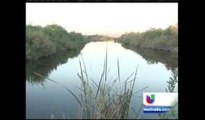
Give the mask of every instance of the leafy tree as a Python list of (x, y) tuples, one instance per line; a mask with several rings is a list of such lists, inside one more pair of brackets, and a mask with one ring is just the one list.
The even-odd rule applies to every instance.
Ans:
[(178, 51), (178, 30), (177, 26), (170, 25), (167, 29), (162, 30), (162, 29), (151, 28), (148, 30), (144, 32), (140, 33), (136, 33), (132, 32), (133, 33), (128, 33), (121, 35), (118, 39), (119, 42), (126, 46), (131, 46), (143, 48), (149, 48), (153, 49), (164, 50), (173, 52), (177, 53)]
[(86, 43), (82, 40), (84, 40), (84, 36), (82, 34), (73, 32), (69, 33), (62, 27), (58, 25), (54, 24), (52, 25), (48, 25), (44, 27), (38, 26), (26, 25), (26, 60), (34, 60), (43, 57), (47, 56), (60, 52), (71, 49), (77, 49), (81, 47)]

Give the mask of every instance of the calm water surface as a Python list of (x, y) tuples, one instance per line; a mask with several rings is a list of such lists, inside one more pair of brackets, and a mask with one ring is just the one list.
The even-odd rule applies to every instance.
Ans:
[[(140, 92), (134, 95), (132, 98), (131, 106), (137, 111), (142, 103), (142, 92), (165, 92), (165, 88), (168, 86), (167, 82), (171, 76), (172, 70), (178, 67), (178, 61), (177, 57), (170, 54), (158, 51), (149, 50), (145, 49), (127, 49), (121, 46), (121, 44), (110, 41), (108, 42), (93, 42), (86, 44), (84, 48), (80, 51), (72, 51), (61, 53), (49, 58), (44, 58), (35, 62), (27, 62), (26, 65), (26, 118), (70, 118), (78, 118), (79, 108), (78, 104), (71, 94), (66, 91), (65, 89), (54, 83), (48, 80), (33, 74), (35, 72), (45, 76), (56, 81), (60, 84), (65, 85), (75, 93), (80, 94), (78, 87), (81, 87), (81, 82), (77, 75), (80, 72), (79, 61), (83, 56), (87, 69), (90, 78), (98, 82), (100, 78), (102, 72), (106, 49), (107, 47), (108, 55), (108, 70), (109, 68), (108, 78), (110, 82), (117, 77), (117, 60), (119, 57), (120, 68), (121, 80), (125, 80), (130, 74), (134, 72), (138, 65), (137, 79), (134, 90), (136, 91), (148, 86), (147, 88)], [(157, 118), (157, 114), (144, 114), (142, 110), (139, 118)], [(130, 110), (129, 114), (129, 118), (133, 118), (134, 116), (133, 112)], [(177, 86), (174, 92), (177, 92)], [(81, 51), (82, 55), (79, 54)]]

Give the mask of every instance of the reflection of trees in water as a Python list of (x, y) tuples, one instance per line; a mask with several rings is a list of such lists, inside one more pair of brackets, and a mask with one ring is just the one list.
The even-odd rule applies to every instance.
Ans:
[(148, 64), (152, 64), (160, 62), (164, 64), (165, 64), (166, 67), (169, 71), (170, 69), (173, 70), (177, 67), (178, 67), (178, 55), (176, 54), (171, 53), (162, 51), (148, 49), (142, 48), (127, 47), (125, 47), (134, 51), (140, 55), (146, 60)]
[[(175, 92), (176, 85), (178, 82), (178, 55), (176, 54), (166, 52), (162, 51), (153, 50), (149, 49), (138, 48), (123, 46), (134, 51), (140, 55), (146, 60), (148, 64), (152, 64), (160, 62), (164, 64), (166, 64), (165, 65), (167, 69), (172, 71), (172, 75), (167, 82), (167, 84), (166, 89), (165, 87), (166, 92)], [(174, 104), (174, 107), (170, 112), (162, 114), (159, 114), (159, 119), (177, 119), (178, 117), (178, 102), (172, 104)]]
[(72, 58), (77, 56), (79, 54), (80, 50), (76, 51), (78, 50), (73, 50), (71, 51), (70, 51), (58, 53), (52, 56), (40, 59), (36, 61), (32, 61), (26, 62), (26, 79), (29, 83), (33, 84), (35, 83), (42, 84), (42, 86), (44, 82), (44, 78), (38, 76), (33, 73), (34, 72), (38, 73), (46, 77), (50, 74), (48, 73), (50, 73), (58, 67), (56, 66), (58, 66), (67, 62), (68, 58)]

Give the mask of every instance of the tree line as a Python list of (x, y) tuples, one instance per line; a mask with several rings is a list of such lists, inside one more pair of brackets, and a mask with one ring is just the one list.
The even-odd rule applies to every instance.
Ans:
[(125, 46), (129, 46), (141, 48), (146, 48), (159, 50), (172, 52), (174, 53), (178, 53), (178, 29), (176, 25), (170, 25), (169, 27), (163, 30), (163, 29), (150, 28), (150, 29), (144, 32), (139, 33), (141, 32), (135, 33), (133, 32), (124, 34), (120, 36), (117, 40), (123, 45)]
[(52, 25), (48, 25), (44, 27), (38, 26), (26, 25), (26, 60), (36, 60), (39, 58), (49, 56), (58, 52), (61, 52), (67, 50), (76, 50), (81, 48), (81, 47), (87, 42), (83, 40), (84, 38), (84, 37), (81, 33), (71, 32), (68, 33), (65, 29), (58, 25), (54, 24)]
[[(112, 40), (113, 38), (111, 37), (99, 35), (82, 35), (81, 33), (73, 32), (68, 32), (62, 27), (58, 25), (54, 24), (50, 25), (43, 27), (40, 26), (26, 25), (26, 60), (36, 60), (42, 57), (45, 57), (50, 56), (56, 53), (64, 51), (79, 50), (87, 43), (93, 41), (97, 41)], [(135, 33), (133, 32), (124, 34), (119, 37), (120, 38), (114, 39), (119, 42), (124, 46), (129, 46), (141, 48), (145, 48), (154, 49), (173, 52), (178, 54), (178, 30), (177, 26), (172, 25), (167, 28), (163, 30), (161, 29), (151, 28), (148, 30), (144, 32), (139, 33), (141, 32)]]

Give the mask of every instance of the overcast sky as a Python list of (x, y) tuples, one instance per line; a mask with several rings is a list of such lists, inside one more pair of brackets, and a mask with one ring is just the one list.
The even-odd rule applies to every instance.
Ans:
[(86, 34), (90, 35), (93, 34), (101, 34), (118, 35), (122, 33), (129, 32), (141, 32), (146, 30), (152, 27), (161, 28), (163, 29), (171, 25), (178, 23), (178, 3), (26, 3), (26, 24), (38, 25), (43, 26), (50, 24), (56, 24), (60, 25), (65, 28), (68, 32), (73, 31), (80, 32), (85, 35)]

